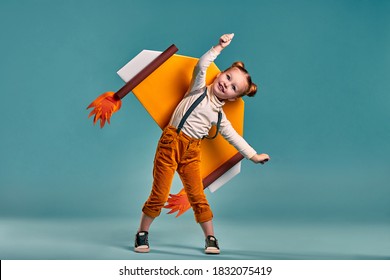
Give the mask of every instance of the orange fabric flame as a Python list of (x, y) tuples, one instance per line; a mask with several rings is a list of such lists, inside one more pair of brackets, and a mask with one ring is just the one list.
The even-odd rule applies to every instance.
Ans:
[(94, 100), (87, 108), (88, 109), (94, 107), (92, 111), (90, 113), (88, 117), (90, 117), (94, 114), (94, 125), (100, 118), (100, 126), (102, 129), (106, 122), (107, 121), (110, 125), (110, 119), (113, 114), (121, 108), (121, 100), (117, 97), (116, 97), (114, 92), (106, 92)]
[(183, 187), (183, 189), (177, 194), (170, 194), (167, 203), (168, 204), (164, 206), (164, 208), (171, 209), (167, 214), (171, 214), (177, 212), (178, 210), (176, 217), (178, 217), (191, 208), (191, 206), (188, 200), (188, 199), (187, 195)]

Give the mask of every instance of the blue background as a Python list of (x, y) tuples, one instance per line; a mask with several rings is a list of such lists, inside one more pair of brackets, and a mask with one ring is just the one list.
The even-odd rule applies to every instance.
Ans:
[[(140, 210), (150, 190), (153, 157), (160, 130), (131, 93), (123, 100), (122, 109), (113, 116), (111, 124), (101, 129), (93, 124), (85, 107), (104, 91), (117, 91), (123, 84), (115, 72), (142, 49), (164, 50), (173, 42), (179, 49), (179, 54), (198, 57), (216, 43), (221, 34), (234, 32), (236, 37), (215, 62), (222, 70), (237, 60), (243, 60), (260, 90), (255, 98), (246, 98), (244, 138), (260, 153), (270, 153), (271, 161), (263, 166), (244, 160), (241, 173), (215, 194), (207, 194), (218, 223), (224, 221), (232, 228), (238, 220), (251, 227), (265, 223), (299, 223), (382, 224), (388, 230), (390, 218), (390, 124), (390, 52), (390, 1), (308, 1), (204, 1), (130, 1), (120, 0), (20, 1), (2, 0), (0, 4), (1, 55), (0, 72), (1, 103), (0, 172), (0, 217), (4, 220), (45, 218), (54, 220), (62, 218), (121, 218), (135, 221), (126, 228), (131, 233), (137, 226)], [(180, 218), (183, 223), (194, 221), (190, 212)], [(182, 188), (176, 178), (171, 192)], [(164, 215), (169, 224), (173, 217)], [(34, 257), (21, 254), (14, 257)]]

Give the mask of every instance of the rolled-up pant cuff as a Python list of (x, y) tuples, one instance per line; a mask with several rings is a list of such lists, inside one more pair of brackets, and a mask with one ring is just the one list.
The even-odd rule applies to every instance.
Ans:
[(144, 206), (142, 209), (142, 212), (148, 216), (154, 218), (158, 217), (160, 215), (161, 211), (161, 209), (157, 211), (153, 211)]
[(205, 212), (200, 214), (195, 214), (195, 219), (197, 223), (202, 223), (212, 220), (213, 216), (212, 212), (210, 211)]

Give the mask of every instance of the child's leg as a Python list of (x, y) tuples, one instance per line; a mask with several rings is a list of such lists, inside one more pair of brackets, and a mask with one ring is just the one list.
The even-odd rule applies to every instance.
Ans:
[(220, 251), (217, 240), (214, 236), (213, 222), (212, 221), (213, 215), (205, 195), (204, 192), (200, 169), (200, 142), (193, 141), (189, 144), (179, 164), (178, 172), (183, 183), (189, 201), (193, 209), (196, 221), (200, 224), (205, 236), (205, 253), (210, 254), (219, 254)]
[(206, 222), (200, 223), (200, 225), (204, 233), (206, 239), (208, 237), (206, 236), (212, 235), (210, 236), (214, 236), (214, 231), (213, 224), (212, 220)]
[(138, 231), (138, 232), (142, 231), (146, 231), (148, 232), (151, 225), (154, 220), (154, 218), (146, 215), (147, 214), (142, 213), (140, 224)]
[(149, 243), (148, 241), (149, 229), (155, 217), (159, 216), (162, 208), (167, 200), (169, 195), (169, 191), (177, 164), (175, 159), (176, 147), (175, 134), (168, 129), (165, 129), (161, 137), (157, 148), (154, 162), (153, 177), (154, 178), (153, 183), (152, 190), (147, 201), (146, 201), (142, 210), (142, 214), (139, 228), (135, 237), (134, 251), (141, 253), (145, 253), (149, 252)]

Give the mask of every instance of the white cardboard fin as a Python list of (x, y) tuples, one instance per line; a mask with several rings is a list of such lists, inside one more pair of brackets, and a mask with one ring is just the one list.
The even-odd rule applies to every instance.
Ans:
[(208, 187), (208, 189), (212, 192), (214, 192), (221, 187), (235, 176), (240, 173), (241, 167), (241, 161), (239, 162), (227, 171), (221, 176), (211, 184)]
[(130, 80), (143, 69), (163, 52), (158, 51), (144, 50), (143, 50), (119, 70), (118, 69), (117, 73), (126, 84), (129, 80)]

